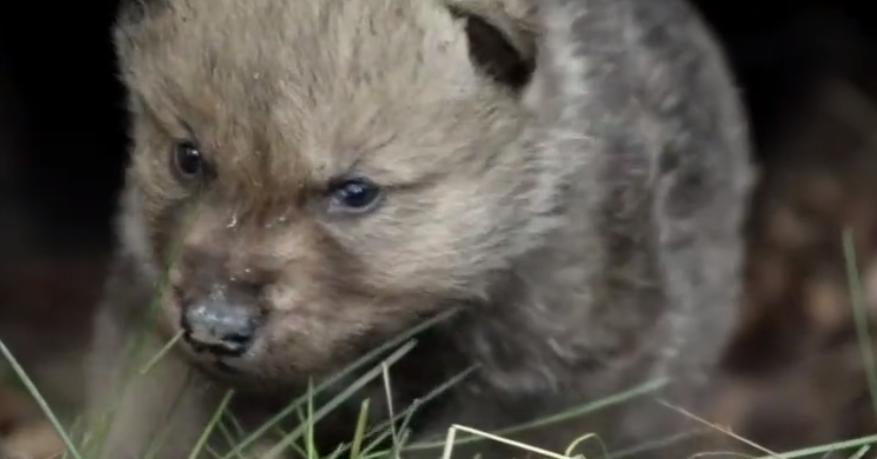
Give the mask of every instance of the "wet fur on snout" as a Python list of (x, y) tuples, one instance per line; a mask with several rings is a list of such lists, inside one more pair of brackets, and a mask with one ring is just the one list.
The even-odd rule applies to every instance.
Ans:
[[(182, 262), (170, 267), (171, 288), (185, 291), (208, 264), (219, 282), (244, 282), (260, 286), (256, 302), (266, 318), (248, 354), (229, 362), (235, 375), (215, 374), (214, 359), (184, 347), (159, 374), (172, 379), (202, 367), (185, 393), (187, 415), (173, 445), (186, 445), (209, 412), (215, 381), (230, 382), (260, 401), (337, 370), (380, 341), (450, 307), (462, 307), (460, 316), (425, 336), (407, 363), (394, 370), (394, 386), (404, 401), (422, 395), (457, 371), (475, 364), (480, 370), (419, 423), (418, 435), (440, 432), (452, 421), (488, 428), (525, 421), (568, 405), (605, 396), (651, 378), (672, 375), (689, 382), (710, 371), (733, 324), (741, 254), (739, 226), (749, 189), (748, 135), (731, 79), (717, 49), (696, 16), (682, 2), (643, 0), (458, 1), (396, 0), (167, 0), (136, 2), (123, 11), (116, 33), (122, 77), (130, 91), (132, 154), (121, 212), (119, 261), (99, 323), (95, 375), (125, 359), (112, 350), (177, 249)], [(140, 449), (169, 396), (148, 389), (129, 398), (109, 449), (119, 454)], [(327, 211), (327, 193), (334, 181), (347, 176), (366, 176), (384, 189), (382, 204), (367, 215), (337, 215)], [(194, 187), (174, 176), (171, 151), (178, 140), (197, 142), (210, 166), (210, 177)], [(652, 414), (641, 410), (635, 420), (622, 412), (596, 424), (619, 438), (655, 430)], [(161, 301), (157, 343), (179, 331), (181, 303), (170, 293)], [(547, 447), (562, 447), (590, 424), (577, 424), (529, 438)]]

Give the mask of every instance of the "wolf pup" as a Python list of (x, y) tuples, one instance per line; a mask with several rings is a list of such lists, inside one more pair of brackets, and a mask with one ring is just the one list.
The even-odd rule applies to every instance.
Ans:
[[(135, 458), (160, 442), (162, 458), (186, 458), (228, 388), (236, 389), (232, 406), (244, 429), (253, 429), (314, 383), (337, 373), (374, 347), (440, 313), (459, 311), (421, 334), (410, 352), (388, 368), (395, 413), (459, 373), (472, 369), (461, 382), (423, 406), (410, 425), (409, 444), (442, 436), (453, 423), (489, 430), (518, 425), (652, 381), (670, 378), (667, 395), (694, 405), (735, 324), (742, 256), (741, 224), (751, 185), (748, 132), (736, 90), (721, 52), (693, 9), (677, 0), (139, 0), (123, 6), (115, 32), (122, 77), (130, 95), (132, 151), (118, 222), (119, 245), (94, 341), (93, 404), (114, 406), (103, 455), (111, 459)], [(515, 437), (556, 452), (589, 431), (628, 446), (671, 428), (675, 415), (646, 407), (615, 409)], [(351, 440), (361, 400), (370, 398), (374, 421), (391, 413), (380, 379), (316, 425), (320, 444)], [(131, 363), (127, 343), (154, 301), (155, 319), (140, 345), (153, 355), (175, 336), (183, 338), (149, 370), (120, 389), (119, 368)], [(509, 451), (481, 442), (474, 452), (511, 458)], [(440, 454), (413, 447), (401, 456)]]

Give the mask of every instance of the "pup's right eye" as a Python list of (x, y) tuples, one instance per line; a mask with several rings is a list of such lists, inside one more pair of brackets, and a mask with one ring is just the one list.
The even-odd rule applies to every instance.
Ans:
[(203, 174), (205, 166), (203, 156), (198, 146), (191, 142), (187, 141), (183, 141), (178, 143), (174, 146), (173, 153), (173, 161), (175, 170), (182, 179), (189, 180), (195, 179), (199, 177)]
[(330, 197), (330, 211), (336, 213), (363, 214), (372, 210), (380, 203), (382, 196), (382, 191), (380, 187), (369, 180), (365, 178), (353, 178), (335, 181), (331, 186), (329, 191)]

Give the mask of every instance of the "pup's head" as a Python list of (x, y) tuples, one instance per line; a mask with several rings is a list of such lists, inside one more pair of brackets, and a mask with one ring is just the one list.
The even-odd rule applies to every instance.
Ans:
[(532, 9), (509, 1), (484, 3), (480, 8), (438, 0), (141, 0), (124, 9), (116, 33), (123, 77), (129, 89), (133, 119), (133, 158), (129, 171), (124, 233), (125, 245), (154, 277), (170, 262), (171, 285), (161, 304), (167, 332), (186, 331), (187, 349), (198, 362), (254, 380), (291, 383), (341, 365), (363, 347), (414, 324), (449, 304), (481, 298), (489, 288), (489, 277), (522, 251), (539, 167), (523, 134), (531, 116), (522, 101), (533, 71), (532, 35), (522, 24)]

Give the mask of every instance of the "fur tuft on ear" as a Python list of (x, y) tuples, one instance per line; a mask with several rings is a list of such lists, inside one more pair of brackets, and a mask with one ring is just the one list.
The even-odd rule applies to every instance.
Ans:
[[(471, 57), (474, 65), (495, 81), (518, 92), (529, 83), (535, 69), (536, 51), (535, 45), (537, 32), (534, 19), (536, 12), (535, 5), (517, 0), (500, 0), (502, 8), (497, 10), (497, 0), (481, 2), (460, 2), (451, 0), (448, 6), (453, 15), (465, 22), (465, 30), (468, 37)], [(508, 14), (496, 15), (496, 11), (504, 11)]]

